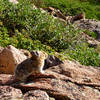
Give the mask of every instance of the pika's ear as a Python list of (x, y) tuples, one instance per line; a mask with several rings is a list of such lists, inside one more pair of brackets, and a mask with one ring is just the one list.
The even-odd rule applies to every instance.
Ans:
[(39, 52), (37, 51), (31, 51), (31, 55), (34, 56), (39, 56)]
[(36, 51), (35, 54), (37, 56), (39, 56), (40, 55), (38, 51)]

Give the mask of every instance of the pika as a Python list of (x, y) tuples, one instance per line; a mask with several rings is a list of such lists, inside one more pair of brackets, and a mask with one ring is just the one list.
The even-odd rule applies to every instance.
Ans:
[(44, 73), (43, 69), (45, 61), (46, 58), (47, 60), (48, 54), (43, 51), (32, 51), (31, 54), (32, 56), (21, 63), (17, 66), (15, 70), (14, 75), (15, 80), (19, 80), (20, 81), (25, 82), (25, 81), (27, 78), (28, 77), (34, 73), (38, 73), (43, 74)]

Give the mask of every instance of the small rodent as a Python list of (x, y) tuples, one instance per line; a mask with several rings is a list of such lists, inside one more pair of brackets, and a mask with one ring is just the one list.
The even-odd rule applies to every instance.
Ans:
[(32, 55), (31, 58), (29, 58), (24, 61), (17, 66), (14, 73), (15, 80), (23, 81), (24, 82), (28, 76), (29, 76), (36, 72), (37, 73), (43, 74), (44, 73), (43, 68), (45, 60), (48, 56), (47, 53), (46, 53), (43, 51), (32, 51), (31, 54)]

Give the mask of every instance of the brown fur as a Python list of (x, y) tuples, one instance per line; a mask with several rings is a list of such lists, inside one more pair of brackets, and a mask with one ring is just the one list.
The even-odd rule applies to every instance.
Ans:
[(36, 73), (40, 73), (43, 74), (44, 73), (43, 68), (44, 64), (44, 60), (48, 57), (46, 53), (43, 51), (38, 51), (34, 52), (31, 52), (32, 57), (27, 59), (21, 63), (16, 67), (14, 77), (15, 75), (15, 80), (25, 81), (26, 78), (31, 75), (35, 73), (36, 71)]

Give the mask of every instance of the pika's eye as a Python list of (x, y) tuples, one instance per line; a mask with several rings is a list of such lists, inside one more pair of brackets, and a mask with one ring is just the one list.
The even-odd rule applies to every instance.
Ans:
[(39, 56), (39, 52), (37, 50), (35, 53), (36, 56)]
[(31, 55), (35, 55), (35, 51), (31, 51)]

